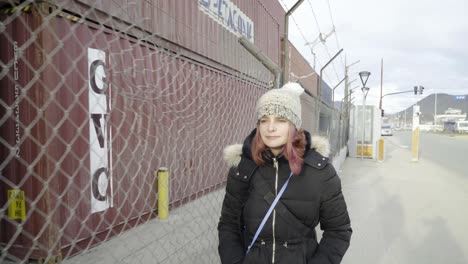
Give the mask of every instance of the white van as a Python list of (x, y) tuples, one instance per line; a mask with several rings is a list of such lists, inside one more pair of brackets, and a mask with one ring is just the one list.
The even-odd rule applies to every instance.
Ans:
[(392, 125), (390, 124), (383, 124), (381, 127), (381, 136), (392, 136), (393, 134)]
[(468, 133), (468, 121), (457, 121), (456, 124), (456, 132), (461, 133)]

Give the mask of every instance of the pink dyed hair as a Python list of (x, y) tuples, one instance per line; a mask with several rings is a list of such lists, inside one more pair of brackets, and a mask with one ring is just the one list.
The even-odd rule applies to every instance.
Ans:
[[(305, 150), (306, 141), (303, 129), (296, 129), (294, 125), (290, 122), (290, 128), (288, 140), (283, 149), (283, 154), (288, 161), (290, 168), (294, 175), (299, 175), (300, 171), (301, 172)], [(257, 130), (255, 135), (252, 141), (252, 145), (251, 152), (254, 162), (259, 166), (265, 165), (265, 161), (262, 155), (266, 148), (266, 146), (261, 138), (258, 125), (257, 126)]]

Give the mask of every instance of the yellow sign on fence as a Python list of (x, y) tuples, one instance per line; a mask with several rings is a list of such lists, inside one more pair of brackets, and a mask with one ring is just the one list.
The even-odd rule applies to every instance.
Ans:
[(8, 217), (11, 219), (16, 219), (25, 220), (26, 218), (26, 205), (24, 197), (24, 191), (22, 191), (18, 189), (11, 189), (13, 190), (8, 190)]

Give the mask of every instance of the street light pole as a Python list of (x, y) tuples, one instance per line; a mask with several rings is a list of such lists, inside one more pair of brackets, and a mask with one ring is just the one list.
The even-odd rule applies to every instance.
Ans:
[(362, 129), (361, 146), (361, 160), (362, 160), (364, 156), (364, 152), (365, 146), (364, 147), (365, 137), (365, 124), (366, 126), (365, 117), (365, 112), (366, 100), (366, 96), (364, 95), (364, 91), (365, 87), (362, 88), (363, 93), (362, 110)]
[(365, 133), (366, 126), (365, 117), (365, 110), (366, 98), (370, 88), (366, 87), (366, 84), (371, 73), (367, 71), (360, 71), (359, 74), (362, 84), (363, 99), (362, 108), (362, 118), (363, 120), (361, 145), (361, 160), (363, 159), (364, 155), (364, 151)]

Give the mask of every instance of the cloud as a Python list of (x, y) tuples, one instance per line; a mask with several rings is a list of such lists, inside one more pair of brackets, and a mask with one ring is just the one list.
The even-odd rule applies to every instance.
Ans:
[[(380, 97), (380, 60), (384, 59), (383, 94), (411, 90), (414, 85), (426, 86), (425, 95), (433, 93), (468, 94), (468, 51), (465, 47), (468, 40), (468, 21), (465, 14), (468, 9), (468, 1), (452, 0), (437, 1), (433, 0), (392, 0), (375, 1), (371, 0), (330, 0), (331, 16), (328, 7), (328, 0), (316, 0), (314, 1), (305, 1), (293, 15), (301, 31), (292, 29), (296, 24), (290, 23), (291, 40), (304, 56), (312, 63), (313, 57), (310, 52), (310, 48), (304, 47), (303, 34), (308, 41), (313, 41), (320, 32), (326, 33), (335, 25), (337, 34), (327, 39), (326, 46), (319, 44), (314, 47), (314, 51), (317, 55), (317, 69), (326, 63), (340, 48), (344, 49), (343, 55), (338, 58), (326, 70), (323, 77), (332, 88), (344, 75), (344, 53), (348, 64), (359, 60), (361, 61), (350, 69), (350, 79), (356, 78), (359, 71), (366, 70), (372, 73), (368, 83), (371, 88), (368, 98), (368, 103), (378, 105)], [(387, 113), (396, 112), (413, 104), (423, 97), (409, 93), (385, 97), (383, 103)], [(337, 97), (342, 96), (344, 88), (340, 87), (336, 90)], [(297, 1), (285, 1), (289, 8)], [(360, 102), (361, 98), (356, 97), (355, 102)], [(359, 79), (353, 85), (360, 83)]]

